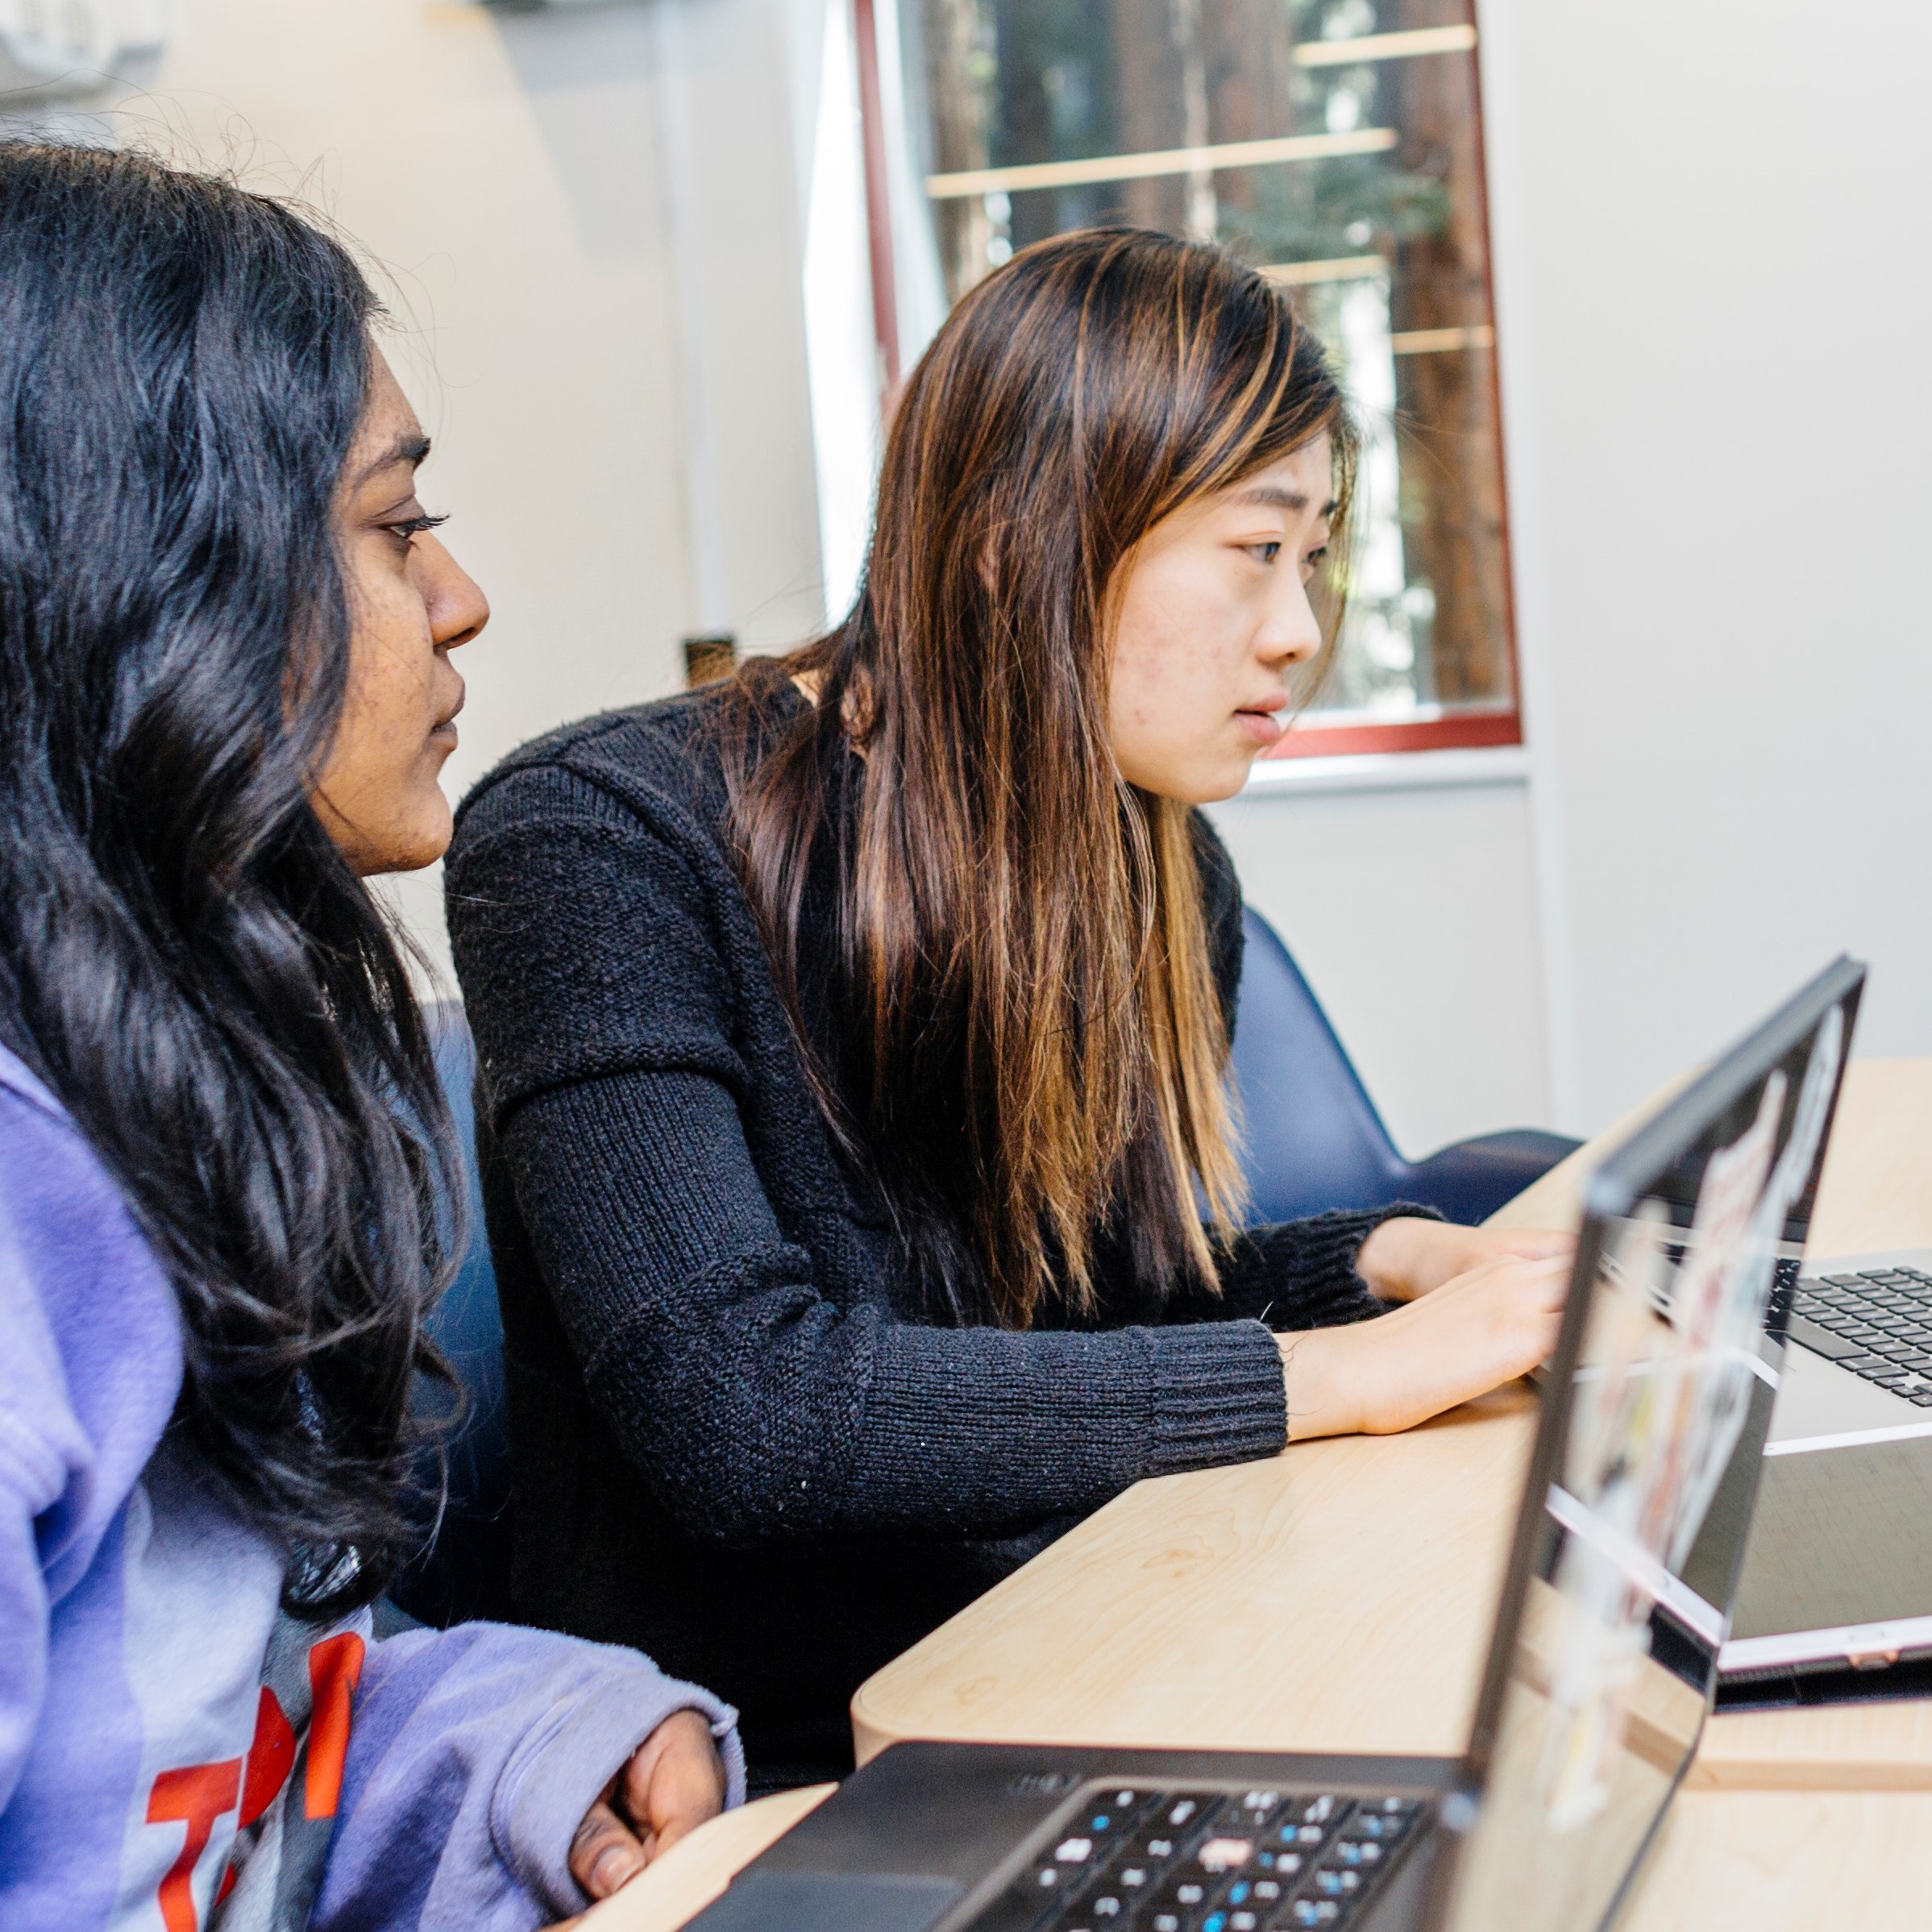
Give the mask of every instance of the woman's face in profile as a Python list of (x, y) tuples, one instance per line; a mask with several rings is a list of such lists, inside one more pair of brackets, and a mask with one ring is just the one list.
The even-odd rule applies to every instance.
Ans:
[(458, 742), (455, 719), (465, 690), (448, 654), (481, 631), (490, 614), (485, 597), (436, 537), (416, 491), (416, 471), (430, 449), (416, 416), (381, 355), (373, 352), (370, 395), (337, 498), (337, 537), (353, 615), (349, 680), (336, 738), (313, 795), (317, 815), (359, 875), (426, 866), (442, 855), (452, 834), (451, 810), (439, 783), (441, 769)]
[(1150, 530), (1126, 559), (1111, 653), (1109, 721), (1113, 749), (1124, 777), (1145, 791), (1194, 804), (1228, 797), (1242, 788), (1254, 758), (1282, 737), (1289, 671), (1319, 650), (1322, 634), (1307, 590), (1328, 541), (1332, 483), (1332, 446), (1324, 435), (1228, 488), (1187, 504)]

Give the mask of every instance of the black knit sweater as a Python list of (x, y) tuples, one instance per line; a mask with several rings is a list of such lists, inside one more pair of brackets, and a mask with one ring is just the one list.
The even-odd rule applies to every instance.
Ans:
[[(717, 698), (704, 694), (593, 719), (534, 742), (501, 765), (464, 802), (447, 869), (449, 925), (480, 1057), (478, 1137), (505, 1331), (515, 1519), (514, 1605), (528, 1621), (647, 1650), (667, 1671), (706, 1683), (739, 1706), (758, 1783), (769, 1785), (850, 1764), (846, 1702), (862, 1679), (1100, 1504), (1140, 1478), (1278, 1453), (1286, 1440), (1283, 1371), (1270, 1330), (1351, 1322), (1379, 1311), (1352, 1264), (1377, 1215), (1334, 1215), (1236, 1236), (1224, 1254), (1222, 1295), (1165, 1301), (1116, 1269), (1098, 1279), (1103, 1315), (1078, 1327), (1049, 1317), (1030, 1332), (932, 1324), (879, 1201), (841, 1161), (804, 1074), (761, 940), (722, 845), (725, 783), (712, 731)], [(1240, 966), (1240, 900), (1231, 864), (1202, 821), (1203, 874), (1223, 998), (1231, 1012)]]

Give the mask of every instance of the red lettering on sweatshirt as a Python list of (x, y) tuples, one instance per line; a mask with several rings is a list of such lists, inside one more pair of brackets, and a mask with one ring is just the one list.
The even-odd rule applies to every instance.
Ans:
[[(239, 1805), (238, 1829), (245, 1830), (267, 1813), (288, 1783), (297, 1751), (297, 1736), (273, 1690), (264, 1685), (260, 1693), (254, 1734), (246, 1758), (168, 1770), (156, 1776), (146, 1815), (148, 1823), (182, 1822), (187, 1826), (181, 1851), (160, 1884), (157, 1898), (166, 1932), (199, 1932), (192, 1888), (195, 1868), (209, 1844), (215, 1821)], [(338, 1808), (350, 1730), (352, 1699), (366, 1652), (362, 1638), (351, 1631), (313, 1645), (307, 1656), (312, 1702), (305, 1797), (307, 1817), (331, 1818)], [(234, 1888), (236, 1875), (231, 1866), (223, 1871), (214, 1901), (218, 1905)]]
[(158, 1899), (166, 1932), (197, 1932), (197, 1922), (192, 1890), (193, 1869), (207, 1846), (215, 1820), (235, 1806), (239, 1792), (242, 1761), (239, 1758), (166, 1771), (157, 1776), (152, 1788), (146, 1820), (150, 1823), (183, 1822), (187, 1826), (182, 1850), (159, 1886)]
[(305, 1815), (310, 1819), (333, 1817), (338, 1808), (351, 1727), (351, 1705), (366, 1652), (363, 1639), (353, 1632), (343, 1632), (312, 1646), (308, 1654), (308, 1668), (312, 1694), (312, 1714), (308, 1746), (305, 1795)]
[(237, 1829), (245, 1830), (263, 1816), (282, 1790), (292, 1768), (297, 1749), (297, 1736), (272, 1689), (264, 1686), (260, 1691), (255, 1732), (247, 1756)]

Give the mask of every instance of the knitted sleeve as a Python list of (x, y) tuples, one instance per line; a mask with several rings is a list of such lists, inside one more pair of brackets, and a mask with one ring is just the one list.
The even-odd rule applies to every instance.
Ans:
[(1437, 1211), (1415, 1203), (1397, 1203), (1371, 1211), (1331, 1212), (1296, 1222), (1253, 1228), (1224, 1236), (1216, 1244), (1221, 1293), (1176, 1304), (1170, 1319), (1254, 1319), (1279, 1332), (1342, 1324), (1373, 1317), (1385, 1309), (1355, 1269), (1355, 1258), (1369, 1234), (1385, 1220), (1405, 1215), (1440, 1220)]
[(1033, 1334), (922, 1325), (894, 1313), (890, 1296), (835, 1301), (815, 1273), (814, 1251), (856, 1239), (834, 1162), (772, 1002), (755, 996), (763, 956), (734, 879), (667, 816), (551, 768), (515, 772), (470, 805), (448, 874), (451, 932), (479, 1052), (488, 1122), (507, 1165), (521, 1219), (594, 1402), (651, 1491), (690, 1534), (725, 1544), (880, 1530), (999, 1535), (1049, 1516), (1088, 1511), (1141, 1477), (1278, 1452), (1287, 1429), (1282, 1371), (1272, 1335), (1253, 1319)]

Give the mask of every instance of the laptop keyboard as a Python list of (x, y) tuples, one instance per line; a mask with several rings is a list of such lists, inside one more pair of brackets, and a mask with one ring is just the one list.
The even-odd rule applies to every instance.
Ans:
[(1932, 1407), (1932, 1276), (1913, 1269), (1897, 1268), (1801, 1279), (1793, 1303), (1792, 1337), (1843, 1368), (1921, 1406)]
[(1378, 1887), (1415, 1826), (1423, 1808), (1419, 1800), (1256, 1790), (1238, 1793), (1114, 1789), (1095, 1793), (1031, 1859), (1014, 1883), (974, 1922), (978, 1932), (1294, 1932), (1346, 1926)]

